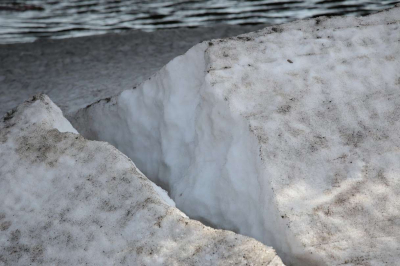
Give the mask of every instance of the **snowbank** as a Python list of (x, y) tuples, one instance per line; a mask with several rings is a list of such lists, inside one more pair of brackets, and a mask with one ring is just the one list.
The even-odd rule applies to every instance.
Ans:
[(155, 75), (135, 89), (122, 92), (119, 96), (101, 101), (79, 111), (72, 120), (73, 125), (87, 138), (108, 141), (132, 159), (149, 178), (166, 189), (179, 208), (191, 217), (220, 228), (230, 229), (255, 238), (275, 248), (285, 263), (296, 265), (314, 265), (396, 264), (400, 259), (399, 223), (400, 207), (400, 140), (398, 134), (400, 130), (400, 39), (399, 30), (400, 7), (362, 18), (339, 17), (331, 18), (322, 17), (268, 28), (234, 38), (215, 40), (198, 44), (182, 56), (175, 58)]
[(8, 113), (0, 123), (0, 265), (182, 265), (283, 265), (273, 250), (254, 240), (226, 231), (212, 229), (188, 218), (182, 212), (166, 203), (173, 204), (166, 193), (147, 179), (126, 156), (107, 143), (86, 140), (80, 136), (62, 114), (59, 108), (45, 95), (39, 95)]

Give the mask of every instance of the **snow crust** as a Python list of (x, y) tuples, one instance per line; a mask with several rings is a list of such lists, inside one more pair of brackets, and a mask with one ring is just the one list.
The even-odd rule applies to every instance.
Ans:
[(132, 161), (112, 146), (103, 142), (84, 140), (62, 115), (60, 110), (46, 95), (38, 95), (7, 114), (0, 123), (0, 265), (263, 265), (283, 265), (281, 261), (272, 248), (267, 247), (253, 239), (222, 230), (215, 230), (190, 219), (179, 210), (171, 206), (173, 202), (163, 190), (152, 183), (136, 168)]
[(99, 102), (79, 111), (70, 121), (87, 138), (108, 141), (132, 159), (147, 176), (168, 191), (178, 207), (191, 217), (221, 228), (230, 229), (255, 238), (274, 247), (287, 265), (395, 265), (400, 259), (400, 205), (400, 140), (398, 134), (400, 130), (400, 27), (400, 6), (390, 10), (362, 18), (337, 17), (333, 18), (322, 17), (268, 28), (238, 37), (204, 42), (195, 46), (184, 55), (174, 59), (155, 75), (135, 89), (122, 92), (119, 96)]

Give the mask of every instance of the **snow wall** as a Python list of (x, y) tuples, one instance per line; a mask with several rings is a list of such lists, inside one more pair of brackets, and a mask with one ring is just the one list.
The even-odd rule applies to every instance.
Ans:
[(178, 207), (191, 217), (218, 228), (229, 229), (255, 238), (274, 248), (287, 265), (351, 265), (365, 260), (380, 265), (385, 261), (394, 262), (398, 256), (397, 216), (399, 183), (397, 175), (399, 155), (397, 151), (399, 122), (395, 119), (399, 100), (397, 91), (400, 83), (399, 68), (399, 7), (389, 11), (363, 18), (320, 18), (292, 23), (229, 39), (200, 43), (181, 56), (174, 59), (150, 79), (134, 89), (125, 91), (118, 96), (100, 101), (71, 116), (71, 123), (87, 138), (108, 141), (132, 159), (143, 173), (168, 191)]
[(282, 262), (273, 249), (253, 239), (224, 230), (215, 230), (189, 218), (175, 207), (164, 191), (144, 176), (129, 158), (107, 142), (89, 141), (80, 136), (63, 115), (61, 111), (46, 95), (40, 94), (23, 103), (8, 113), (0, 122), (0, 265), (149, 265), (153, 266), (174, 265), (258, 265), (281, 266)]
[(176, 205), (190, 217), (216, 228), (222, 228), (252, 237), (274, 247), (280, 255), (284, 257), (297, 252), (295, 240), (286, 234), (275, 207), (269, 180), (263, 177), (268, 175), (268, 169), (262, 165), (257, 138), (251, 134), (248, 123), (241, 116), (234, 116), (225, 100), (216, 92), (208, 80), (207, 72), (208, 64), (204, 55), (209, 43), (205, 42), (192, 48), (183, 56), (177, 57), (150, 79), (137, 88), (125, 91), (118, 97), (104, 100), (78, 112), (71, 121), (81, 134), (87, 138), (108, 141), (129, 157), (146, 176), (169, 192), (170, 197), (175, 201)]

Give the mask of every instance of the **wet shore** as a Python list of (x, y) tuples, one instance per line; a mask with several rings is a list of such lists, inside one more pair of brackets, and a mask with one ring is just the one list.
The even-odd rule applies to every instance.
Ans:
[(222, 26), (207, 28), (162, 30), (154, 32), (133, 31), (117, 34), (112, 34), (56, 40), (44, 40), (31, 43), (0, 45), (0, 116), (30, 97), (40, 92), (46, 93), (66, 113), (70, 113), (100, 99), (115, 95), (124, 90), (132, 88), (150, 76), (174, 58), (184, 53), (194, 45), (205, 40), (228, 37), (260, 29), (263, 25), (251, 26)]

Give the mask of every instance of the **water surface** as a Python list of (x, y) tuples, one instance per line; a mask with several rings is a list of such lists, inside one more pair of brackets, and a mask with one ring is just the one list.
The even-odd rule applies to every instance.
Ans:
[(132, 0), (34, 0), (17, 1), (0, 0), (0, 43), (30, 42), (40, 38), (64, 38), (91, 35), (135, 29), (150, 31), (167, 28), (212, 26), (218, 24), (235, 24), (248, 25), (265, 24), (269, 25), (282, 23), (304, 18), (326, 15), (345, 15), (360, 16), (391, 7), (400, 1), (386, 0), (373, 0), (369, 1), (355, 0), (261, 0), (157, 0), (148, 1)]

